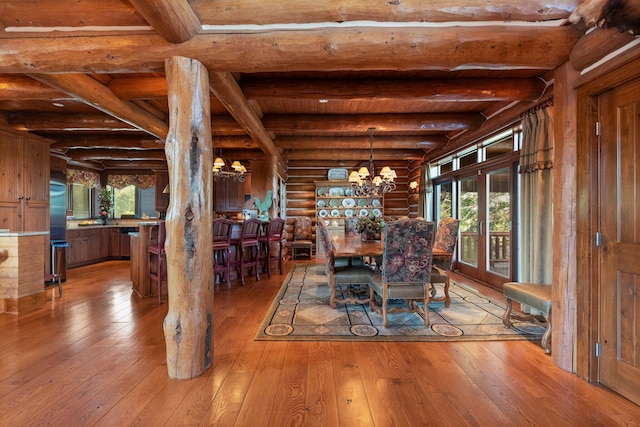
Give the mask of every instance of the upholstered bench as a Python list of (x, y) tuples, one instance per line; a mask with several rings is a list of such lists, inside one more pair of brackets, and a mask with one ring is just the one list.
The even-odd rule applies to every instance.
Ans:
[[(551, 311), (552, 307), (551, 294), (551, 286), (544, 284), (523, 283), (515, 282), (508, 282), (503, 285), (503, 293), (506, 299), (506, 309), (503, 318), (503, 322), (506, 328), (512, 328), (512, 319), (523, 321), (531, 321), (546, 328), (541, 340), (541, 345), (547, 354), (551, 352)], [(526, 305), (538, 310), (543, 313), (544, 321), (540, 321), (539, 316), (531, 315), (521, 316), (512, 313), (512, 300), (521, 304)]]

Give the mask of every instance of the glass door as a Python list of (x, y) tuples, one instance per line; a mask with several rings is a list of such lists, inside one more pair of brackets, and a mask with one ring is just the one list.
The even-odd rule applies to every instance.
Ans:
[(461, 273), (501, 289), (503, 283), (512, 280), (516, 276), (513, 268), (514, 250), (512, 227), (514, 215), (514, 167), (502, 164), (485, 170), (476, 170), (473, 175), (461, 176), (457, 182), (458, 194), (457, 201), (460, 224), (460, 232), (458, 250), (458, 268)]

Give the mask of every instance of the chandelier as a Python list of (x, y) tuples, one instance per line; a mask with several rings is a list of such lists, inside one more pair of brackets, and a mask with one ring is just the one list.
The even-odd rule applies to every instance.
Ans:
[[(246, 167), (236, 160), (231, 163), (230, 169), (222, 158), (222, 150), (220, 147), (220, 156), (215, 158), (212, 169), (214, 181), (217, 182), (221, 179), (233, 179), (234, 181), (243, 182), (245, 181), (245, 173), (247, 172)], [(214, 148), (214, 154), (215, 152), (215, 146)]]
[(368, 168), (363, 166), (359, 170), (351, 172), (348, 179), (355, 196), (374, 196), (379, 197), (386, 193), (396, 189), (396, 185), (394, 181), (397, 176), (395, 171), (388, 166), (382, 168), (379, 175), (376, 175), (376, 171), (373, 159), (373, 134), (376, 128), (369, 128), (370, 156)]

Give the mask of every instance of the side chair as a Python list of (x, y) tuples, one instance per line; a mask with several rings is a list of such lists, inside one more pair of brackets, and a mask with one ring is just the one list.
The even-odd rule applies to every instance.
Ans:
[(214, 273), (215, 277), (220, 277), (220, 283), (222, 280), (223, 274), (228, 287), (230, 287), (231, 259), (231, 238), (233, 225), (233, 221), (223, 218), (217, 218), (213, 220), (213, 255)]
[(297, 217), (294, 222), (294, 233), (293, 240), (291, 243), (291, 256), (292, 260), (296, 260), (298, 256), (303, 253), (311, 259), (312, 257), (312, 249), (313, 245), (312, 236), (312, 220), (308, 217)]
[[(429, 301), (444, 302), (445, 306), (449, 306), (451, 302), (449, 293), (450, 281), (449, 272), (452, 266), (457, 242), (460, 220), (453, 218), (444, 218), (439, 221), (434, 243), (434, 251), (439, 253), (433, 257), (431, 277), (431, 293)], [(437, 290), (435, 284), (444, 283), (443, 296), (437, 297)]]
[[(388, 313), (397, 311), (416, 312), (424, 318), (425, 327), (429, 325), (428, 305), (433, 246), (435, 235), (435, 223), (417, 219), (407, 219), (387, 222), (383, 230), (383, 243), (384, 247), (381, 273), (373, 275), (370, 285), (370, 309), (375, 311), (382, 315), (384, 328), (388, 326)], [(392, 309), (387, 308), (390, 299), (399, 299), (404, 300), (406, 306)], [(376, 303), (376, 294), (381, 299), (382, 311)], [(422, 306), (417, 302), (422, 302)]]

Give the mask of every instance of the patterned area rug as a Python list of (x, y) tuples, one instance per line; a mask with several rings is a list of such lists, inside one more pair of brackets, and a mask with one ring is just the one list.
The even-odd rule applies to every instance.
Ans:
[[(336, 309), (329, 307), (329, 290), (323, 266), (318, 264), (295, 264), (285, 280), (266, 316), (255, 339), (260, 340), (296, 340), (325, 341), (338, 340), (349, 341), (358, 340), (381, 341), (452, 341), (475, 340), (539, 340), (545, 329), (527, 322), (514, 323), (514, 329), (505, 328), (501, 319), (505, 307), (453, 283), (450, 288), (451, 303), (448, 308), (442, 303), (431, 302), (429, 311), (431, 326), (426, 329), (422, 317), (414, 313), (389, 313), (389, 327), (383, 328), (381, 316), (369, 310), (368, 305), (348, 304), (337, 304)], [(351, 285), (357, 289), (361, 285)], [(369, 291), (363, 286), (363, 291)]]

